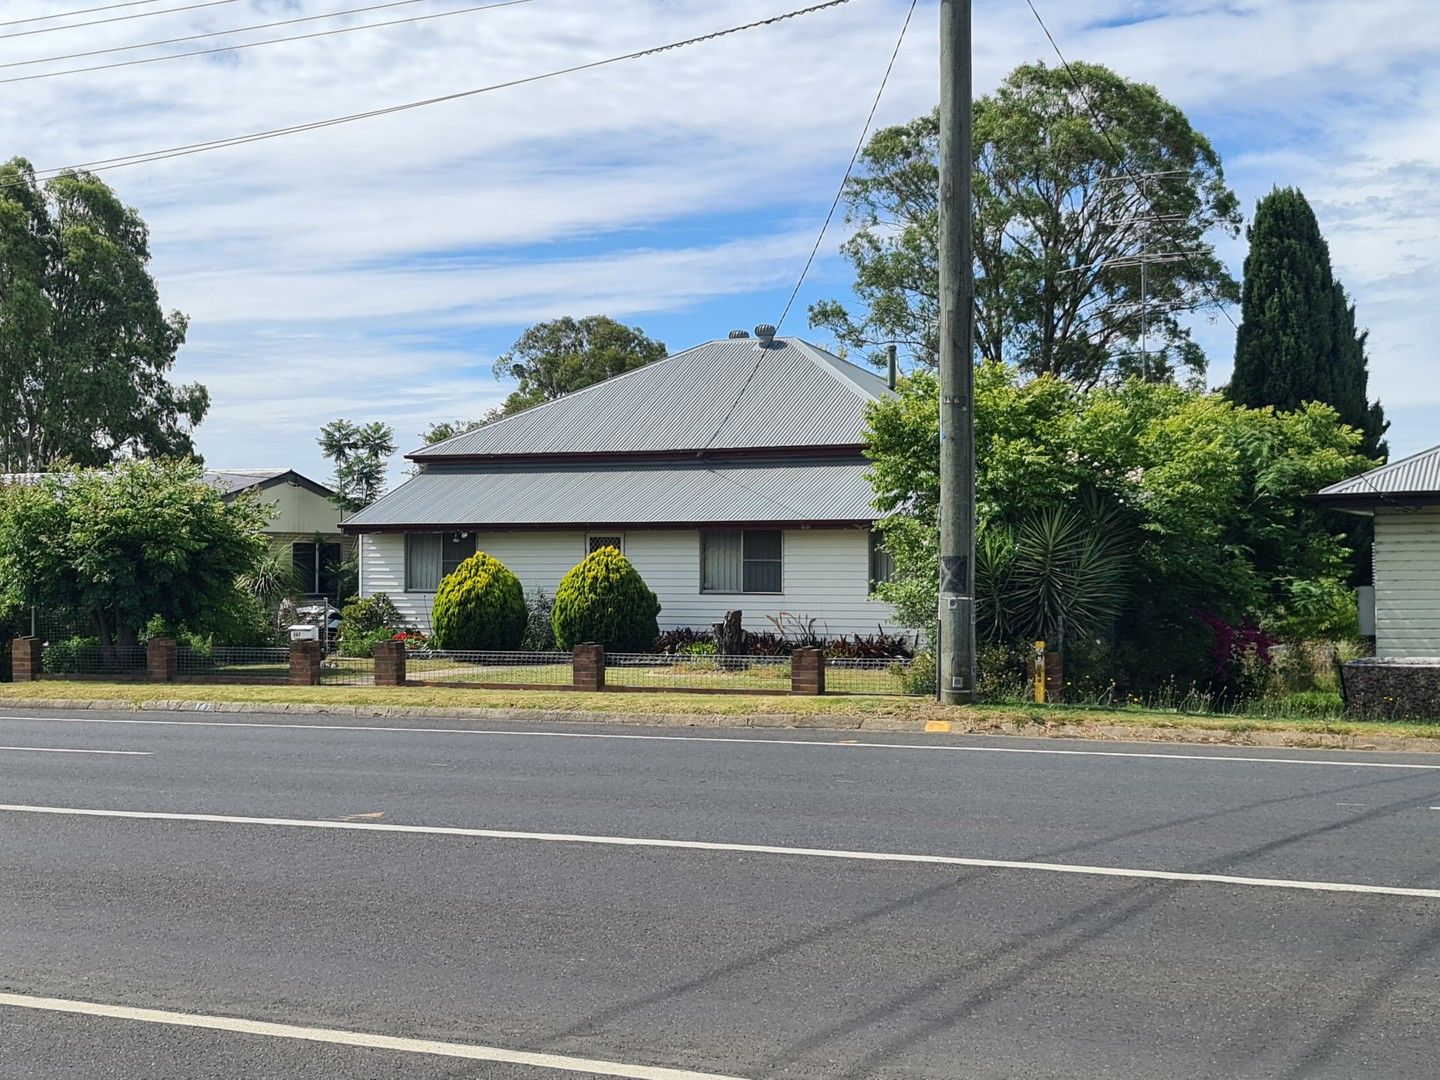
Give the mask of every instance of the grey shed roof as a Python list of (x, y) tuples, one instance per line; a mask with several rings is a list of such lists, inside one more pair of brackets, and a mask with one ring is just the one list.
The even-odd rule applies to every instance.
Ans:
[(1413, 504), (1440, 502), (1440, 445), (1324, 488), (1315, 496), (1318, 500), (1343, 508), (1371, 508), (1390, 502)]
[(204, 477), (207, 483), (217, 488), (225, 495), (231, 495), (253, 488), (267, 488), (283, 482), (290, 482), (326, 497), (334, 495), (331, 489), (292, 470), (286, 469), (230, 469), (226, 470), (205, 470)]
[(659, 453), (681, 451), (826, 446), (859, 446), (865, 439), (865, 405), (888, 393), (883, 379), (798, 338), (776, 338), (770, 347), (761, 349), (757, 338), (713, 340), (584, 389), (408, 454), (415, 461), (434, 461), (457, 457)]
[[(327, 497), (334, 495), (330, 489), (292, 470), (270, 468), (259, 469), (204, 470), (203, 477), (205, 482), (227, 496), (255, 487), (268, 487), (281, 482), (289, 481)], [(45, 474), (37, 473), (0, 474), (0, 484), (13, 484), (30, 485), (39, 484)]]
[(342, 524), (347, 531), (379, 531), (421, 527), (518, 527), (677, 525), (770, 522), (784, 523), (867, 522), (876, 518), (864, 461), (835, 459), (780, 463), (776, 461), (711, 465), (699, 462), (615, 465), (485, 466), (432, 466)]

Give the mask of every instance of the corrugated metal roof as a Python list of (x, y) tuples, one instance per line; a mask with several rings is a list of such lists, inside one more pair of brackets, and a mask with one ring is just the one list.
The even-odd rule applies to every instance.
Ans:
[(285, 475), (291, 471), (287, 469), (230, 469), (228, 470), (205, 470), (204, 475), (205, 482), (227, 494), (243, 490)]
[(361, 531), (411, 525), (470, 527), (754, 522), (873, 521), (873, 490), (865, 475), (866, 463), (854, 460), (804, 462), (709, 465), (700, 462), (580, 467), (432, 466), (345, 522), (344, 528)]
[[(333, 494), (330, 489), (288, 469), (249, 469), (205, 470), (202, 477), (207, 484), (218, 489), (223, 495), (229, 495), (282, 478), (293, 477), (295, 481), (322, 494)], [(32, 485), (39, 484), (45, 474), (37, 473), (0, 474), (0, 484), (17, 484)]]
[(756, 338), (713, 340), (574, 393), (409, 454), (415, 460), (441, 460), (454, 456), (637, 453), (766, 447), (860, 445), (865, 437), (865, 405), (889, 392), (881, 378), (797, 338), (776, 338), (770, 347), (761, 349)]
[(1322, 489), (1318, 494), (1320, 498), (1368, 497), (1381, 502), (1385, 496), (1415, 494), (1440, 494), (1440, 445)]

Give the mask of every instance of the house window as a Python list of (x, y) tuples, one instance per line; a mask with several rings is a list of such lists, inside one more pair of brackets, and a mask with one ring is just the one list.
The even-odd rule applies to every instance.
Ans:
[(448, 533), (412, 533), (406, 535), (405, 584), (406, 592), (433, 592), (437, 590), (441, 580), (457, 569), (460, 563), (476, 553), (475, 535), (470, 532), (452, 532)]
[(869, 563), (870, 593), (874, 594), (876, 586), (891, 581), (895, 572), (895, 566), (892, 554), (885, 548), (883, 534), (873, 529), (869, 534)]
[(624, 550), (624, 538), (622, 534), (589, 534), (586, 541), (586, 555), (592, 554), (604, 547), (612, 547), (623, 554)]
[(292, 561), (302, 590), (307, 596), (326, 597), (335, 602), (339, 602), (340, 568), (343, 558), (342, 546), (338, 543), (307, 541), (297, 541), (292, 544)]
[(701, 592), (778, 594), (782, 592), (782, 559), (783, 547), (781, 531), (777, 529), (762, 529), (707, 530), (701, 533)]

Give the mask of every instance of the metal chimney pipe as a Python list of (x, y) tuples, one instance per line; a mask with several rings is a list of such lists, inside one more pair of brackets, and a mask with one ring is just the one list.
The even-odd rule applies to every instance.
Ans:
[(897, 347), (894, 343), (887, 347), (888, 370), (887, 377), (887, 384), (889, 389), (893, 391), (896, 387), (898, 374), (897, 351)]

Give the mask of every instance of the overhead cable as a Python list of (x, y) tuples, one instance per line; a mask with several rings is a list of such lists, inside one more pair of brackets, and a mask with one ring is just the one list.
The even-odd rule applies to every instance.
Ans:
[(754, 29), (767, 27), (789, 20), (847, 4), (851, 0), (827, 0), (819, 3), (777, 15), (700, 35), (543, 73), (514, 79), (466, 90), (341, 116), (236, 136), (180, 145), (159, 150), (36, 170), (36, 175), (48, 178), (70, 171), (103, 171), (267, 140), (413, 110), (551, 79), (692, 46)]
[(912, 0), (901, 29), (891, 54), (855, 148), (812, 248), (796, 283), (776, 324), (777, 332), (784, 322), (813, 264), (859, 158), (862, 153), (874, 119), (910, 24), (918, 1)]
[[(257, 47), (400, 25), (534, 2), (534, 0), (498, 0), (490, 3), (401, 19), (331, 29), (237, 44), (58, 71), (16, 76), (0, 79), (0, 84), (24, 82), (153, 63), (219, 53), (238, 51)], [(176, 39), (172, 41), (194, 40), (261, 28), (257, 26)], [(363, 11), (414, 3), (422, 0), (393, 0), (389, 3), (353, 10)], [(0, 69), (46, 62), (42, 59), (0, 64)], [(287, 21), (293, 23), (352, 13), (338, 12)], [(150, 45), (136, 45), (101, 51), (124, 51), (129, 49), (150, 47)], [(287, 25), (282, 23), (263, 24), (268, 26)], [(167, 44), (172, 42), (150, 43)]]
[[(67, 24), (60, 26), (41, 28), (7, 34), (0, 34), (0, 40), (128, 21), (167, 14), (220, 6), (241, 2), (241, 0), (202, 0), (200, 2), (151, 11)], [(17, 25), (23, 23), (63, 17), (58, 15), (10, 21), (10, 23), (0, 23), (0, 26)], [(102, 7), (88, 10), (96, 11), (108, 9)], [(81, 14), (85, 12), (73, 12), (70, 14)]]

